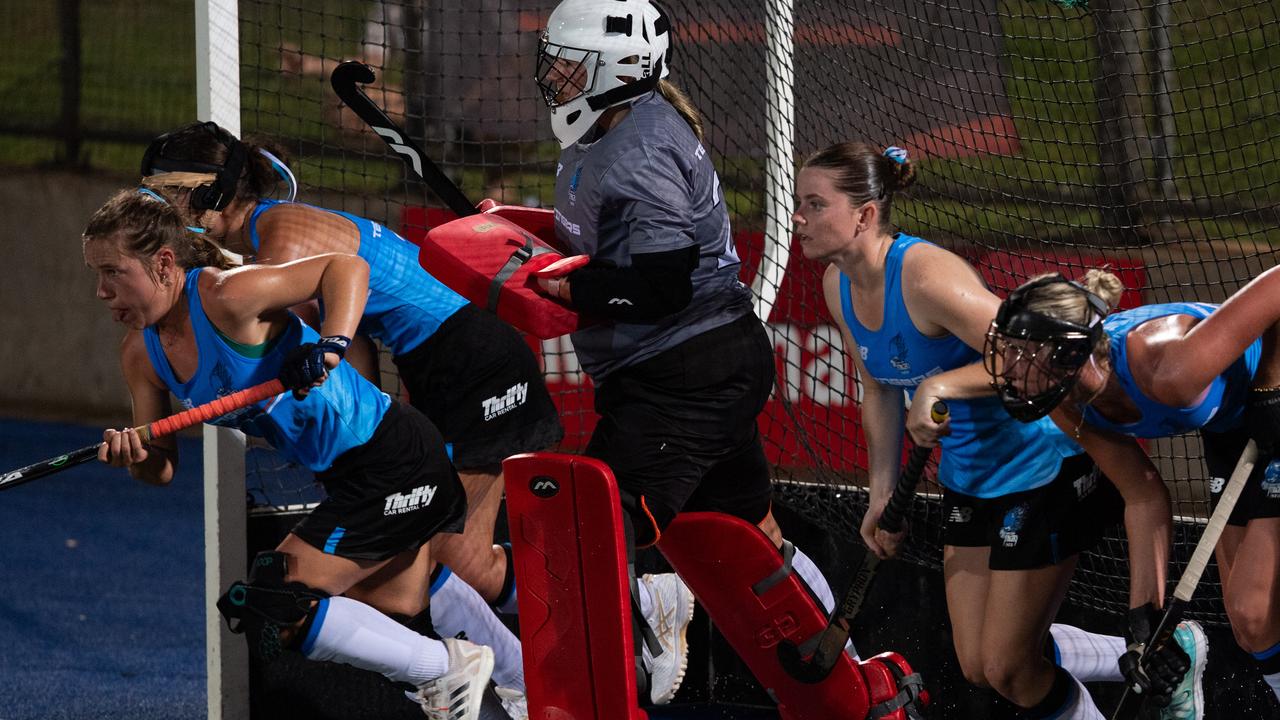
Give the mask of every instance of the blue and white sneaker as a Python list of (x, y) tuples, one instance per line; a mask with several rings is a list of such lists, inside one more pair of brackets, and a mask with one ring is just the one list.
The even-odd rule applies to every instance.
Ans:
[(1176, 627), (1173, 636), (1190, 660), (1190, 668), (1184, 676), (1182, 681), (1173, 693), (1171, 702), (1159, 712), (1159, 720), (1201, 720), (1204, 715), (1204, 697), (1202, 681), (1207, 660), (1208, 646), (1207, 637), (1197, 621), (1183, 621)]

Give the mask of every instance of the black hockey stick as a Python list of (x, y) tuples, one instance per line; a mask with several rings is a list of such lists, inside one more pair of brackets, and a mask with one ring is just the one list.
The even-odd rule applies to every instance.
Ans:
[[(227, 413), (282, 393), (284, 388), (281, 382), (273, 379), (170, 416), (135, 428), (144, 442), (161, 437), (221, 416)], [(7, 473), (0, 477), (0, 490), (6, 490), (36, 479), (50, 475), (95, 459), (102, 443), (97, 443)]]
[[(1169, 642), (1173, 642), (1172, 635), (1193, 595), (1246, 482), (1254, 468), (1258, 453), (1256, 442), (1251, 439), (1246, 445), (1214, 511), (1210, 517), (1189, 561), (1181, 576), (1162, 617), (1147, 644), (1147, 648), (1160, 647)], [(1111, 720), (1132, 720), (1137, 717), (1148, 697), (1131, 685), (1126, 687)]]
[[(834, 668), (848, 640), (853, 619), (859, 612), (880, 563), (881, 559), (868, 548), (844, 595), (835, 609), (827, 625), (817, 637), (816, 644), (812, 641), (800, 646), (783, 639), (778, 645), (777, 652), (780, 664), (789, 675), (804, 683), (816, 684), (828, 677)], [(916, 446), (910, 451), (906, 465), (878, 523), (879, 528), (892, 533), (899, 532), (903, 526), (904, 516), (910, 507), (925, 466), (933, 447)], [(929, 411), (935, 423), (941, 423), (948, 416), (948, 408), (944, 402), (937, 400)], [(807, 648), (812, 644), (812, 652), (806, 660)]]
[(376, 77), (372, 69), (359, 61), (346, 61), (337, 66), (331, 74), (331, 85), (339, 98), (412, 167), (414, 171), (452, 211), (461, 217), (477, 214), (477, 208), (448, 177), (428, 158), (415, 141), (402, 131), (364, 92), (360, 86), (374, 82)]

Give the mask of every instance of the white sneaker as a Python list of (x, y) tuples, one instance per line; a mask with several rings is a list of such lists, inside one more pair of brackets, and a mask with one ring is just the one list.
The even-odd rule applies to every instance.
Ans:
[(643, 644), (642, 660), (650, 675), (650, 696), (652, 704), (658, 705), (670, 702), (681, 684), (686, 670), (688, 650), (686, 639), (687, 628), (693, 616), (695, 598), (687, 586), (674, 572), (656, 575), (648, 574), (638, 580), (646, 584), (652, 599), (651, 615), (645, 618), (658, 639), (663, 652), (656, 657), (651, 656), (647, 644)]
[(445, 638), (444, 643), (449, 655), (449, 670), (443, 675), (420, 686), (415, 698), (421, 706), (426, 716), (432, 720), (478, 720), (480, 713), (480, 706), (494, 666), (494, 657), (491, 648), (455, 638)]
[(512, 720), (528, 720), (527, 697), (525, 691), (515, 688), (495, 687), (495, 693), (499, 699), (503, 708)]
[(1159, 720), (1201, 720), (1204, 715), (1203, 674), (1206, 666), (1208, 649), (1207, 637), (1197, 621), (1182, 621), (1175, 629), (1173, 637), (1188, 656), (1191, 664), (1178, 687), (1173, 692), (1171, 702), (1159, 712)]

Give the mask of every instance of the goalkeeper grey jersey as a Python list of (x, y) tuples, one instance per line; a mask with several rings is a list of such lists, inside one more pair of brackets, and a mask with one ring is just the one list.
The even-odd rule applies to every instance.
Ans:
[(740, 262), (732, 240), (727, 212), (719, 181), (708, 154), (679, 113), (657, 91), (637, 99), (626, 117), (594, 143), (573, 145), (563, 151), (556, 171), (555, 210), (557, 237), (574, 252), (629, 267), (632, 255), (676, 250), (696, 245), (699, 249), (699, 265), (692, 275), (693, 295), (688, 307), (653, 324), (606, 322), (574, 333), (571, 339), (583, 369), (597, 382), (618, 368), (638, 363), (686, 340), (751, 312), (751, 291), (738, 280)]

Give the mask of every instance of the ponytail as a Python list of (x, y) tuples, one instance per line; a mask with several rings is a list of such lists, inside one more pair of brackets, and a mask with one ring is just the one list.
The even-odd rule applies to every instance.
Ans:
[(664, 99), (675, 108), (692, 130), (700, 142), (704, 139), (704, 126), (702, 117), (687, 94), (674, 84), (664, 79), (659, 81), (657, 88)]

